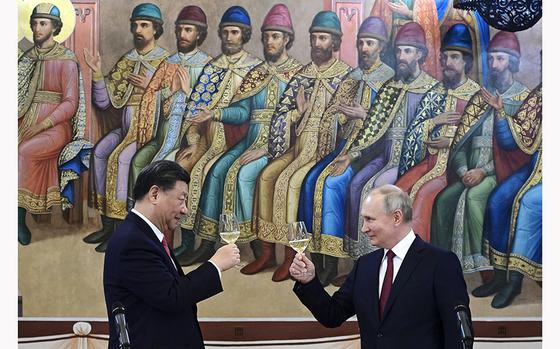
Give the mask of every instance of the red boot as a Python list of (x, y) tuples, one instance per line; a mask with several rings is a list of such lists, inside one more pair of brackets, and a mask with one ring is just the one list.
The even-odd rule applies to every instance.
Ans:
[(289, 272), (289, 268), (296, 254), (295, 250), (288, 246), (285, 246), (284, 260), (282, 264), (277, 268), (272, 277), (272, 281), (277, 282), (287, 280), (290, 276)]
[(248, 275), (255, 274), (265, 269), (276, 265), (275, 244), (270, 242), (262, 241), (262, 253), (259, 258), (255, 260), (241, 269), (241, 273)]

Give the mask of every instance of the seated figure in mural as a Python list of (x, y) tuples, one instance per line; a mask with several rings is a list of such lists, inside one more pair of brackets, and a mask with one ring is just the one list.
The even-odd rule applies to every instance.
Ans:
[(33, 36), (33, 47), (22, 53), (18, 60), (18, 242), (24, 246), (31, 242), (31, 234), (25, 222), (27, 212), (34, 214), (49, 214), (53, 205), (62, 205), (63, 209), (72, 207), (74, 199), (73, 194), (73, 180), (79, 178), (80, 173), (88, 168), (89, 157), (92, 144), (83, 139), (85, 128), (85, 99), (82, 79), (75, 54), (54, 40), (61, 31), (63, 25), (59, 7), (49, 3), (41, 3), (33, 9), (29, 22)]
[[(466, 273), (490, 268), (489, 260), (481, 253), (484, 217), (489, 195), (496, 186), (512, 173), (511, 167), (518, 167), (520, 163), (526, 162), (526, 155), (500, 148), (495, 139), (494, 125), (496, 118), (505, 113), (513, 116), (528, 93), (525, 86), (515, 80), (513, 74), (519, 70), (519, 44), (514, 33), (499, 32), (493, 38), (489, 46), (490, 92), (483, 89), (472, 98), (465, 110), (457, 129), (451, 148), (448, 173), (450, 185), (436, 198), (431, 225), (431, 242), (439, 247), (456, 252)], [(498, 93), (501, 97), (501, 104), (491, 101), (496, 98), (490, 93)]]
[[(542, 281), (542, 114), (542, 86), (538, 85), (529, 95), (515, 116), (503, 114), (496, 117), (495, 126), (496, 141), (503, 150), (519, 150), (530, 157), (530, 161), (499, 184), (489, 197), (485, 219), (483, 241), (483, 252), (489, 259), (494, 269), (494, 277), (492, 281), (473, 290), (472, 294), (476, 297), (485, 297), (496, 293), (491, 303), (493, 308), (502, 308), (508, 306), (521, 291), (524, 274), (536, 281)], [(499, 96), (497, 102), (499, 107), (500, 101)]]
[(219, 240), (218, 227), (219, 215), (223, 212), (235, 213), (240, 225), (240, 236), (237, 241), (243, 243), (250, 242), (255, 256), (259, 256), (259, 242), (251, 230), (251, 223), (253, 203), (253, 195), (257, 176), (268, 162), (268, 134), (271, 117), (277, 104), (289, 81), (302, 66), (299, 62), (288, 55), (288, 50), (293, 44), (294, 34), (290, 12), (284, 4), (274, 5), (265, 18), (261, 27), (261, 39), (263, 46), (265, 61), (254, 68), (246, 75), (229, 107), (216, 108), (211, 111), (202, 111), (191, 121), (196, 122), (204, 122), (210, 119), (226, 124), (240, 124), (249, 121), (249, 127), (245, 137), (220, 157), (209, 170), (204, 183), (193, 230), (202, 240), (199, 249), (186, 263), (187, 265), (205, 260), (210, 251), (213, 253), (215, 242)]
[(416, 23), (408, 23), (401, 27), (395, 39), (395, 58), (398, 63), (394, 78), (386, 82), (380, 89), (361, 130), (347, 150), (339, 155), (332, 163), (332, 174), (326, 177), (323, 196), (329, 198), (332, 192), (345, 192), (345, 198), (339, 202), (337, 207), (332, 207), (330, 211), (344, 212), (344, 249), (354, 260), (373, 249), (365, 237), (360, 231), (359, 211), (362, 198), (373, 187), (383, 184), (393, 184), (397, 178), (397, 172), (404, 135), (406, 128), (414, 118), (417, 107), (425, 93), (438, 82), (420, 68), (426, 55), (425, 34), (421, 26)]
[(468, 27), (472, 41), (472, 54), (473, 58), (472, 67), (469, 76), (481, 86), (486, 86), (488, 77), (487, 51), (490, 38), (490, 28), (482, 16), (476, 10), (470, 11), (453, 8), (453, 0), (435, 0), (440, 28), (440, 33), (446, 33), (454, 24), (463, 24)]
[[(253, 274), (276, 264), (275, 243), (285, 245), (284, 261), (275, 271), (272, 277), (273, 282), (289, 279), (289, 266), (296, 252), (288, 246), (287, 234), (287, 223), (296, 222), (300, 190), (306, 175), (319, 159), (319, 154), (324, 153), (323, 146), (320, 142), (319, 129), (331, 130), (336, 121), (331, 118), (325, 119), (325, 112), (331, 99), (342, 80), (351, 69), (348, 65), (336, 58), (334, 54), (340, 47), (342, 35), (340, 21), (333, 11), (320, 11), (313, 19), (309, 32), (311, 51), (311, 62), (305, 65), (289, 82), (272, 117), (268, 143), (268, 151), (273, 160), (261, 172), (255, 190), (252, 225), (253, 230), (262, 242), (262, 255), (240, 271), (246, 274)], [(333, 124), (322, 125), (325, 122)]]
[[(192, 89), (204, 67), (212, 58), (203, 51), (199, 50), (199, 46), (204, 42), (207, 34), (206, 13), (198, 6), (191, 5), (183, 8), (180, 12), (175, 23), (175, 34), (177, 46), (177, 52), (169, 57), (159, 65), (144, 93), (140, 107), (138, 120), (142, 123), (138, 126), (137, 145), (139, 149), (132, 159), (128, 183), (128, 203), (130, 207), (132, 191), (139, 173), (149, 163), (163, 159), (173, 151), (179, 149), (180, 139), (180, 131), (186, 104)], [(182, 252), (186, 247), (192, 248), (193, 244), (191, 243), (175, 252)], [(172, 236), (168, 236), (169, 241), (173, 241)], [(151, 140), (148, 135), (154, 136)], [(155, 130), (153, 135), (151, 129)]]
[[(102, 229), (84, 237), (84, 242), (98, 245), (95, 251), (104, 252), (109, 238), (116, 227), (127, 215), (127, 198), (129, 169), (132, 158), (136, 152), (139, 128), (145, 121), (139, 119), (139, 112), (142, 96), (159, 64), (169, 56), (168, 51), (157, 45), (157, 40), (163, 33), (163, 22), (160, 9), (152, 3), (144, 3), (134, 7), (130, 20), (130, 30), (133, 37), (134, 48), (121, 57), (113, 67), (107, 76), (103, 77), (101, 69), (101, 59), (98, 53), (94, 56), (87, 51), (84, 52), (86, 62), (93, 72), (92, 100), (97, 109), (106, 110), (112, 106), (121, 113), (121, 125), (107, 134), (96, 143), (91, 161), (92, 172), (91, 181), (91, 200), (101, 215)], [(142, 135), (143, 139), (151, 139), (152, 133), (151, 129)], [(154, 116), (145, 114), (143, 116), (152, 118)]]
[[(239, 6), (232, 6), (225, 11), (221, 19), (218, 32), (221, 42), (222, 54), (207, 63), (192, 90), (186, 109), (181, 129), (181, 144), (178, 151), (171, 152), (167, 159), (175, 160), (190, 173), (191, 177), (187, 206), (189, 211), (186, 215), (181, 225), (182, 246), (193, 246), (194, 242), (193, 232), (195, 217), (201, 196), (204, 179), (211, 165), (222, 155), (225, 150), (238, 142), (245, 135), (247, 128), (247, 121), (241, 125), (228, 125), (212, 120), (208, 120), (202, 123), (192, 122), (193, 117), (201, 110), (205, 112), (218, 108), (229, 106), (245, 75), (257, 65), (261, 63), (260, 59), (244, 50), (244, 45), (250, 40), (252, 31), (250, 17), (246, 10)], [(183, 264), (191, 257), (194, 252), (192, 248), (177, 250), (179, 261)], [(204, 256), (206, 261), (215, 251), (210, 249), (209, 254)]]
[(415, 118), (409, 126), (405, 134), (399, 166), (399, 179), (395, 185), (408, 192), (413, 201), (414, 212), (412, 224), (415, 231), (424, 241), (430, 241), (430, 226), (432, 214), (432, 207), (437, 194), (447, 186), (447, 176), (446, 171), (449, 154), (449, 149), (462, 113), (470, 99), (480, 88), (478, 84), (466, 76), (472, 66), (473, 57), (471, 48), (472, 43), (468, 29), (464, 24), (456, 24), (449, 29), (442, 41), (440, 57), (444, 75), (443, 81), (439, 83), (426, 93), (419, 105)]
[(314, 237), (308, 249), (311, 254), (321, 284), (326, 285), (337, 275), (338, 257), (349, 257), (343, 249), (343, 212), (335, 210), (344, 199), (345, 191), (323, 190), (325, 177), (329, 175), (332, 167), (327, 167), (337, 155), (352, 143), (363, 125), (363, 121), (383, 83), (394, 76), (394, 70), (381, 61), (380, 56), (386, 46), (388, 38), (384, 23), (378, 17), (367, 17), (361, 25), (357, 35), (356, 46), (358, 50), (359, 66), (351, 71), (340, 84), (323, 118), (332, 118), (339, 121), (325, 122), (321, 125), (332, 126), (332, 129), (321, 129), (319, 142), (326, 145), (323, 153), (319, 154), (321, 159), (309, 172), (305, 178), (300, 195), (298, 213), (298, 220), (304, 221), (306, 226)]

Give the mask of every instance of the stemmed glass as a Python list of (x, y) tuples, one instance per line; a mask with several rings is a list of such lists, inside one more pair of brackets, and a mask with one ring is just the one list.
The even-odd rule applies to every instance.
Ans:
[[(310, 234), (308, 234), (304, 221), (298, 221), (296, 222), (289, 223), (288, 228), (287, 236), (290, 247), (300, 254), (303, 254), (309, 243), (310, 239)], [(301, 274), (305, 276), (305, 273)]]
[(221, 238), (228, 244), (235, 244), (240, 235), (240, 231), (239, 224), (236, 217), (234, 213), (221, 213), (219, 221), (219, 230)]
[(221, 213), (219, 220), (219, 227), (220, 237), (228, 244), (235, 244), (240, 235), (240, 230), (238, 221), (234, 213)]

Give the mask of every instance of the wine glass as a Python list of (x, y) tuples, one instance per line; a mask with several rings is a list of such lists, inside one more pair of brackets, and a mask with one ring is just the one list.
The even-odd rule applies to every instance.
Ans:
[[(226, 243), (231, 245), (235, 244), (240, 235), (240, 230), (238, 221), (234, 213), (221, 213), (219, 220), (219, 228), (220, 236)], [(241, 265), (237, 265), (234, 267), (239, 268)]]
[[(300, 254), (303, 254), (308, 245), (310, 240), (310, 236), (307, 231), (304, 221), (298, 221), (296, 222), (289, 223), (287, 236), (290, 247)], [(307, 273), (302, 273), (303, 276)]]
[(235, 244), (240, 235), (240, 231), (239, 224), (236, 217), (234, 213), (221, 213), (219, 221), (219, 230), (221, 238), (228, 244)]

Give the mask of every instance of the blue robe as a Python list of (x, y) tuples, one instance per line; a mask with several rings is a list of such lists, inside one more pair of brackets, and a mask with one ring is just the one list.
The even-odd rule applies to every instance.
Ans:
[(275, 108), (291, 77), (301, 68), (301, 64), (291, 58), (277, 67), (273, 67), (266, 63), (261, 63), (247, 74), (230, 106), (219, 109), (219, 118), (222, 123), (238, 125), (250, 121), (247, 135), (221, 156), (211, 167), (205, 179), (195, 221), (194, 231), (205, 240), (218, 240), (218, 223), (219, 215), (223, 212), (234, 212), (240, 224), (240, 236), (237, 242), (246, 242), (256, 239), (256, 235), (252, 233), (250, 224), (252, 216), (253, 194), (257, 177), (260, 172), (268, 162), (268, 157), (264, 156), (244, 165), (239, 164), (240, 155), (249, 150), (266, 149), (268, 145), (268, 135), (270, 120)]
[(542, 128), (541, 124), (542, 116), (542, 88), (540, 84), (527, 98), (515, 117), (496, 120), (494, 125), (496, 140), (502, 148), (510, 151), (519, 149), (531, 156), (530, 162), (516, 171), (499, 185), (490, 196), (487, 206), (485, 219), (483, 249), (495, 268), (505, 270), (514, 270), (522, 273), (538, 281), (542, 280), (542, 143), (541, 136)]

